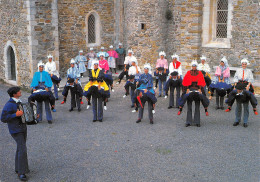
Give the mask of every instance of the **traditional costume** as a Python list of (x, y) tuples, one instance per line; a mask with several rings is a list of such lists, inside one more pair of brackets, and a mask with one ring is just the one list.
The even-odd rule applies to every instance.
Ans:
[[(186, 101), (187, 99), (187, 103), (188, 111), (187, 109), (186, 127), (190, 126), (193, 122), (198, 127), (200, 127), (200, 102), (201, 100), (205, 109), (206, 115), (208, 115), (207, 107), (208, 107), (209, 102), (205, 95), (203, 93), (203, 88), (206, 84), (202, 72), (196, 69), (198, 65), (197, 61), (192, 61), (192, 70), (188, 71), (183, 79), (183, 80), (182, 84), (184, 88), (184, 92), (182, 96), (179, 101), (180, 109), (178, 115), (180, 115), (182, 108)], [(193, 100), (195, 103), (195, 107), (194, 120), (192, 123), (192, 104)]]
[(125, 56), (126, 52), (124, 48), (122, 48), (122, 44), (120, 42), (119, 44), (119, 48), (118, 48), (115, 50), (118, 54), (118, 58), (117, 62), (118, 66), (119, 69), (123, 68), (125, 59)]
[(75, 60), (73, 59), (71, 59), (71, 63), (70, 61), (71, 66), (67, 71), (67, 82), (62, 93), (62, 94), (64, 97), (64, 99), (62, 103), (60, 104), (64, 104), (66, 101), (67, 96), (70, 89), (71, 95), (71, 107), (69, 111), (73, 111), (73, 108), (78, 107), (78, 110), (80, 113), (81, 109), (80, 105), (83, 104), (82, 100), (83, 92), (80, 81), (80, 75), (79, 71), (77, 67), (75, 67)]
[(118, 55), (116, 51), (112, 49), (114, 48), (113, 47), (112, 45), (108, 48), (110, 48), (110, 51), (106, 52), (109, 54), (108, 62), (111, 73), (112, 73), (112, 69), (114, 69), (116, 74), (117, 74), (116, 69), (117, 65), (116, 64), (116, 60), (118, 57)]
[(83, 50), (81, 50), (80, 49), (79, 54), (80, 55), (76, 56), (75, 61), (78, 66), (79, 74), (80, 72), (81, 77), (83, 77), (83, 73), (86, 72), (86, 67), (87, 59), (84, 55), (83, 57)]
[(108, 61), (103, 59), (105, 55), (104, 54), (100, 54), (99, 67), (102, 71), (104, 75), (104, 79), (103, 77), (104, 81), (108, 84), (107, 85), (111, 87), (111, 91), (114, 92), (113, 87), (113, 81), (112, 74), (113, 73), (109, 72), (109, 66)]
[(109, 57), (109, 54), (108, 53), (104, 51), (104, 47), (101, 47), (101, 48), (100, 52), (97, 53), (97, 57), (100, 58), (101, 53), (104, 57), (104, 59)]
[(241, 65), (245, 67), (240, 69), (235, 73), (234, 80), (236, 87), (237, 88), (230, 92), (229, 96), (226, 102), (228, 104), (228, 108), (225, 112), (229, 112), (235, 100), (237, 101), (237, 105), (235, 114), (236, 116), (235, 122), (232, 126), (236, 126), (240, 123), (241, 119), (242, 109), (242, 104), (244, 108), (244, 113), (243, 122), (244, 122), (243, 126), (246, 127), (248, 126), (249, 108), (248, 104), (250, 100), (250, 102), (253, 108), (253, 110), (256, 116), (258, 114), (256, 108), (257, 104), (257, 100), (254, 95), (253, 93), (252, 84), (254, 81), (253, 75), (251, 71), (252, 70), (247, 69), (246, 67), (249, 63), (247, 59), (242, 59), (241, 61)]
[(92, 61), (97, 58), (97, 56), (95, 52), (94, 52), (92, 47), (91, 46), (90, 51), (91, 52), (87, 53), (86, 57), (87, 56), (88, 63), (88, 67), (89, 75), (91, 74), (91, 69), (92, 71), (93, 67)]
[[(44, 71), (37, 71), (39, 72), (35, 72), (31, 85), (31, 88), (33, 88), (33, 91), (40, 90), (46, 90), (46, 87), (48, 92), (51, 92), (52, 82), (51, 78), (48, 72)], [(45, 105), (46, 117), (48, 121), (49, 124), (53, 123), (52, 122), (52, 116), (49, 105), (50, 104), (49, 99), (45, 100), (44, 101)], [(42, 121), (42, 107), (43, 103), (44, 102), (41, 101), (37, 102), (37, 114), (39, 115), (38, 122), (41, 121)], [(41, 67), (44, 68), (44, 65), (41, 60), (38, 64), (38, 70), (40, 66)]]
[[(92, 100), (93, 116), (93, 122), (99, 121), (102, 122), (103, 120), (103, 104), (102, 106), (103, 101), (110, 97), (109, 88), (104, 80), (104, 75), (102, 71), (98, 68), (97, 69), (93, 69), (89, 78), (89, 82), (84, 88), (84, 97), (85, 95), (88, 99), (91, 95), (92, 96)], [(99, 64), (99, 62), (94, 62), (94, 64)]]
[(56, 64), (53, 60), (53, 56), (52, 55), (48, 55), (47, 58), (48, 58), (48, 62), (45, 65), (45, 71), (49, 73), (51, 77), (52, 82), (54, 87), (54, 92), (56, 100), (58, 100), (58, 92), (59, 84), (61, 80), (61, 78), (60, 78), (58, 70), (56, 68)]
[(139, 78), (138, 82), (140, 85), (137, 89), (136, 97), (139, 103), (139, 114), (138, 119), (136, 122), (136, 123), (140, 123), (142, 118), (143, 118), (144, 106), (147, 100), (148, 104), (148, 111), (149, 115), (150, 123), (153, 124), (153, 116), (155, 104), (157, 101), (156, 97), (155, 96), (155, 92), (153, 89), (153, 79), (151, 73), (151, 68), (150, 64), (145, 64), (144, 67), (145, 70), (148, 70), (148, 73), (141, 74)]
[(224, 105), (223, 107), (224, 100), (224, 96), (230, 92), (232, 88), (232, 86), (230, 83), (230, 71), (227, 59), (225, 58), (227, 57), (223, 57), (220, 61), (224, 63), (223, 67), (221, 64), (217, 67), (215, 72), (215, 76), (212, 81), (212, 82), (209, 87), (211, 92), (211, 95), (210, 100), (213, 95), (215, 89), (216, 91), (216, 109), (220, 109), (224, 110)]
[[(210, 71), (211, 70), (209, 65), (206, 63), (205, 64), (206, 58), (207, 57), (203, 56), (200, 58), (202, 62), (199, 64), (198, 65), (198, 70), (200, 70), (203, 74), (206, 84), (206, 85), (208, 88), (209, 91), (209, 85), (211, 84), (211, 80)], [(204, 87), (205, 92), (206, 94), (206, 87)]]

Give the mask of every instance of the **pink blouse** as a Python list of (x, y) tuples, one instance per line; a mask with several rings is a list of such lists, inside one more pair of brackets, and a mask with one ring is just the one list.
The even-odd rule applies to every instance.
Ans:
[[(229, 78), (230, 76), (230, 70), (228, 66), (224, 71), (223, 73), (223, 77), (225, 78)], [(221, 76), (221, 68), (218, 66), (216, 69), (215, 75), (217, 76)]]
[(103, 60), (105, 59), (101, 60), (103, 61), (99, 60), (99, 67), (103, 69), (102, 70), (108, 71), (109, 70), (109, 66), (107, 60)]
[(114, 51), (110, 51), (106, 52), (109, 54), (109, 58), (110, 57), (118, 58), (118, 53), (117, 52), (113, 50)]

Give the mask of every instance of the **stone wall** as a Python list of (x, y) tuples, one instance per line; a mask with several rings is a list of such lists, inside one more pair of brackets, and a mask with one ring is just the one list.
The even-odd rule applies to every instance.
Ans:
[(259, 2), (254, 0), (245, 0), (247, 1), (236, 0), (232, 1), (233, 9), (232, 29), (231, 33), (232, 37), (231, 42), (231, 48), (222, 49), (220, 48), (206, 48), (204, 47), (200, 48), (199, 53), (207, 56), (211, 66), (218, 65), (221, 57), (225, 55), (229, 62), (230, 66), (240, 67), (240, 60), (244, 58), (248, 58), (251, 63), (248, 67), (253, 68), (256, 74), (260, 74), (260, 28), (259, 19), (260, 15), (259, 6)]
[(6, 53), (8, 46), (12, 46), (14, 50), (16, 59), (16, 72), (17, 76), (16, 81), (11, 81), (5, 80), (10, 83), (19, 85), (23, 84), (28, 85), (31, 70), (27, 67), (30, 65), (28, 54), (28, 43), (29, 45), (28, 37), (27, 24), (28, 26), (27, 17), (27, 9), (25, 1), (9, 0), (1, 0), (0, 3), (0, 62), (0, 75), (1, 79), (6, 79), (6, 69), (7, 65), (6, 61), (7, 57), (5, 53)]
[(89, 50), (86, 44), (86, 36), (87, 32), (86, 27), (86, 17), (90, 12), (94, 12), (98, 14), (100, 18), (101, 32), (101, 44), (94, 47), (95, 51), (98, 52), (103, 45), (107, 50), (110, 44), (114, 45), (114, 41), (115, 37), (114, 32), (114, 0), (98, 0), (100, 1), (92, 0), (63, 0), (58, 2), (59, 22), (59, 31), (60, 49), (59, 47), (60, 55), (60, 63), (62, 68), (60, 71), (64, 72), (69, 67), (69, 63), (70, 59), (78, 55), (78, 50), (83, 49), (85, 53)]

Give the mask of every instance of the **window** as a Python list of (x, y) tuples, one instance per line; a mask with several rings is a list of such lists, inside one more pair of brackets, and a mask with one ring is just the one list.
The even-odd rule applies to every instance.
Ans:
[(232, 26), (231, 22), (233, 17), (232, 12), (233, 9), (232, 0), (203, 0), (203, 10), (202, 41), (202, 47), (228, 48), (231, 48), (230, 41), (232, 37), (231, 33), (232, 27)]
[(16, 62), (17, 64), (16, 50), (14, 44), (9, 40), (6, 44), (4, 48), (4, 53), (5, 71), (5, 80), (9, 83), (13, 85), (17, 85), (17, 81), (16, 83), (17, 77), (17, 67)]
[(227, 28), (228, 12), (228, 0), (218, 0), (217, 7), (217, 13), (216, 30), (216, 38), (227, 38)]
[(85, 19), (86, 27), (85, 31), (86, 33), (86, 42), (88, 47), (91, 47), (100, 46), (101, 42), (100, 34), (101, 30), (100, 18), (97, 12), (93, 11), (89, 12)]
[(88, 43), (94, 43), (96, 42), (95, 27), (95, 18), (93, 14), (91, 14), (88, 19)]

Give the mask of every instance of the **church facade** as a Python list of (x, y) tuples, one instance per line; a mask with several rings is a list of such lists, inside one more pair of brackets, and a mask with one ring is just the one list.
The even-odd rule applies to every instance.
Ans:
[(86, 54), (92, 46), (97, 53), (102, 45), (106, 49), (111, 45), (117, 46), (120, 41), (125, 49), (132, 48), (141, 66), (148, 61), (154, 67), (159, 51), (165, 51), (169, 63), (172, 54), (178, 54), (185, 69), (189, 69), (189, 63), (194, 59), (199, 60), (200, 55), (205, 55), (211, 67), (218, 65), (221, 58), (226, 55), (230, 66), (239, 67), (241, 58), (247, 58), (251, 62), (250, 66), (256, 75), (260, 75), (260, 26), (259, 22), (260, 12), (260, 5), (258, 0), (0, 0), (0, 77), (11, 84), (28, 86), (40, 60), (47, 61), (47, 55), (52, 54), (61, 73), (64, 73), (69, 66), (70, 59), (78, 55), (78, 51), (82, 48)]

